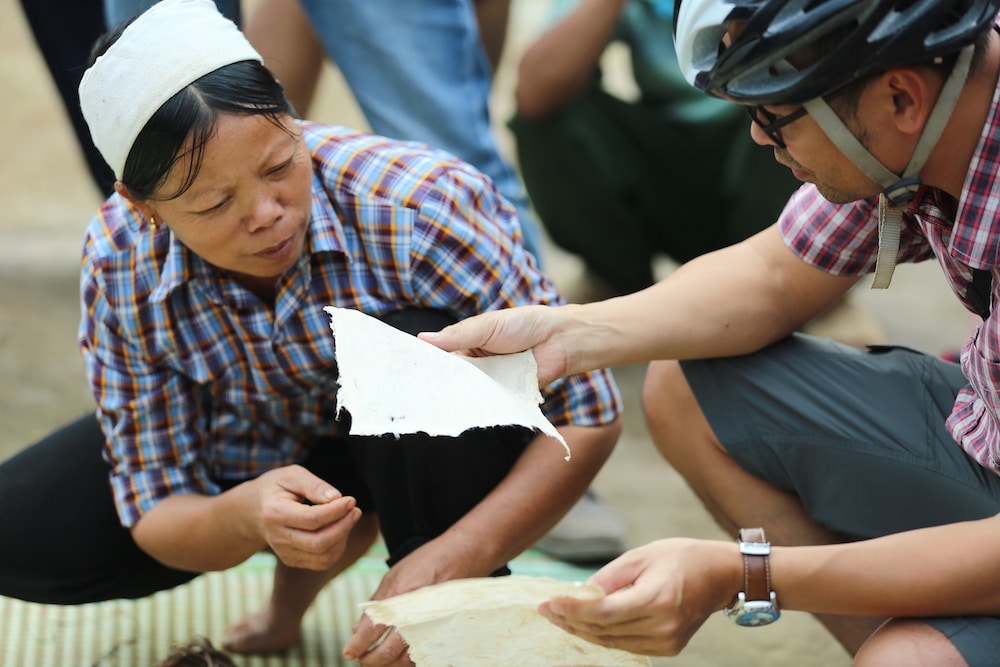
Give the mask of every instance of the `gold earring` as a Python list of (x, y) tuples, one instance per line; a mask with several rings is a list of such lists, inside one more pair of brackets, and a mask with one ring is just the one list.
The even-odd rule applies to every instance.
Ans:
[(151, 231), (156, 232), (158, 228), (158, 225), (156, 221), (155, 216), (150, 216), (149, 226), (151, 230)]

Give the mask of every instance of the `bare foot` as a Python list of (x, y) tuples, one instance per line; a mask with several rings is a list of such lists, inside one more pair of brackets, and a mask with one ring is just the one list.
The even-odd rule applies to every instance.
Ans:
[(249, 614), (226, 630), (224, 634), (223, 647), (228, 650), (241, 653), (275, 653), (284, 651), (299, 641), (302, 618), (306, 611), (325, 584), (343, 569), (344, 565), (340, 562), (328, 571), (317, 571), (288, 567), (278, 560), (274, 573), (274, 582), (269, 602), (263, 610)]
[(273, 653), (285, 651), (299, 641), (300, 625), (298, 620), (290, 621), (287, 615), (273, 619), (271, 611), (267, 609), (247, 616), (235, 624), (226, 629), (222, 646), (227, 650), (240, 653)]
[(273, 653), (285, 651), (299, 641), (302, 618), (320, 590), (334, 577), (352, 564), (370, 548), (378, 533), (377, 519), (372, 515), (361, 517), (350, 534), (346, 549), (338, 562), (330, 570), (318, 571), (289, 567), (279, 560), (275, 566), (274, 581), (269, 602), (264, 610), (247, 615), (224, 632), (223, 647), (227, 650), (240, 653)]

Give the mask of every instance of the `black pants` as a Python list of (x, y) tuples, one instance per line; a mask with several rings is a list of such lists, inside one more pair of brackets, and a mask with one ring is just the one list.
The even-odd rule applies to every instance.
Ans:
[(114, 175), (94, 145), (80, 108), (78, 88), (88, 64), (91, 49), (95, 41), (106, 31), (102, 0), (57, 0), (53, 2), (39, 2), (32, 0), (22, 0), (21, 4), (39, 50), (44, 59), (68, 116), (89, 170), (102, 196), (106, 197), (113, 193)]
[[(49, 0), (43, 3), (36, 0), (21, 0), (22, 8), (39, 50), (46, 64), (69, 119), (88, 168), (101, 195), (107, 197), (114, 193), (114, 175), (94, 144), (80, 108), (78, 90), (83, 74), (87, 67), (93, 45), (108, 29), (102, 0)], [(222, 13), (239, 25), (241, 16), (239, 2), (235, 0), (218, 0), (217, 5)]]
[[(119, 524), (108, 480), (109, 467), (100, 454), (106, 440), (94, 415), (80, 418), (0, 464), (0, 524), (4, 548), (0, 550), (0, 595), (42, 603), (75, 604), (111, 599), (143, 597), (189, 581), (198, 574), (165, 567), (137, 547), (128, 530)], [(382, 437), (348, 437), (317, 440), (303, 465), (347, 494), (355, 496), (362, 510), (376, 512), (392, 564), (443, 532), (481, 500), (505, 477), (533, 435), (521, 427), (472, 429), (457, 437), (432, 437), (422, 433)], [(440, 328), (451, 321), (438, 312), (404, 311), (385, 317), (387, 322), (409, 333)]]
[(771, 151), (762, 150), (750, 140), (746, 116), (738, 111), (701, 120), (684, 119), (684, 114), (648, 104), (625, 102), (594, 85), (550, 117), (532, 119), (516, 115), (510, 122), (523, 178), (531, 203), (555, 244), (577, 255), (619, 294), (646, 288), (654, 280), (652, 263), (657, 252), (681, 262), (745, 239), (776, 221), (790, 194), (800, 185), (787, 168), (775, 163)]

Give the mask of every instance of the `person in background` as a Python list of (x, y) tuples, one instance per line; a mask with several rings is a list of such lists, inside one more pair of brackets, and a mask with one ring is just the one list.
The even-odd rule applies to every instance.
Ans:
[[(367, 133), (297, 120), (278, 83), (238, 28), (208, 0), (164, 0), (102, 40), (80, 86), (81, 105), (95, 144), (116, 175), (115, 192), (101, 207), (83, 237), (79, 342), (98, 411), (66, 426), (0, 464), (0, 521), (12, 545), (0, 558), (0, 595), (56, 605), (141, 597), (179, 585), (207, 571), (229, 569), (265, 548), (278, 557), (269, 605), (230, 626), (223, 645), (231, 651), (279, 651), (297, 642), (302, 617), (324, 585), (366, 552), (380, 531), (390, 556), (375, 599), (460, 577), (506, 574), (506, 563), (546, 533), (584, 492), (616, 443), (620, 428), (620, 396), (609, 371), (582, 374), (546, 389), (542, 409), (573, 451), (571, 463), (552, 439), (520, 427), (473, 429), (453, 438), (414, 434), (380, 437), (350, 436), (350, 414), (337, 419), (337, 353), (324, 306), (352, 307), (411, 334), (494, 308), (563, 301), (526, 251), (514, 211), (484, 174), (444, 152)], [(362, 618), (345, 645), (345, 657), (369, 667), (407, 663), (401, 637)]]
[[(672, 3), (659, 0), (559, 0), (554, 7), (558, 20), (526, 49), (519, 63), (516, 87), (516, 114), (509, 124), (516, 140), (518, 163), (530, 198), (548, 235), (556, 244), (580, 257), (592, 276), (612, 294), (632, 292), (653, 284), (653, 260), (660, 252), (679, 263), (746, 238), (773, 223), (799, 182), (764, 151), (755, 150), (739, 106), (697, 92), (682, 79), (673, 47)], [(639, 97), (628, 101), (606, 90), (599, 61), (611, 43), (626, 45)]]
[[(528, 193), (549, 237), (562, 248), (578, 255), (587, 268), (572, 300), (587, 301), (639, 290), (653, 283), (657, 260), (665, 255), (674, 265), (742, 240), (774, 223), (799, 181), (765, 151), (755, 150), (739, 106), (692, 89), (682, 77), (673, 45), (673, 0), (556, 0), (553, 7), (559, 20), (527, 48), (520, 62), (516, 90), (517, 114), (508, 122), (516, 141), (520, 168)], [(859, 346), (884, 343), (886, 334), (869, 311), (852, 302), (849, 295), (802, 327), (805, 332)], [(611, 45), (624, 45), (638, 97), (628, 100), (609, 90), (600, 61)]]
[(39, 51), (42, 56), (70, 122), (91, 177), (100, 195), (106, 197), (113, 193), (114, 176), (94, 145), (80, 110), (77, 90), (87, 64), (91, 48), (96, 39), (106, 31), (102, 0), (67, 0), (43, 3), (21, 0), (21, 5)]
[[(643, 392), (644, 413), (656, 446), (736, 542), (667, 538), (630, 550), (591, 577), (608, 595), (594, 602), (560, 598), (539, 609), (558, 626), (593, 642), (650, 655), (677, 655), (709, 616), (720, 610), (739, 626), (760, 626), (779, 621), (783, 609), (812, 612), (853, 657), (855, 667), (994, 667), (1000, 652), (1000, 317), (996, 311), (1000, 232), (997, 203), (1000, 191), (1000, 31), (997, 0), (802, 2), (798, 0), (681, 0), (675, 19), (677, 58), (686, 79), (703, 92), (739, 103), (749, 112), (752, 137), (805, 184), (792, 196), (776, 224), (735, 245), (693, 259), (656, 284), (639, 292), (586, 305), (514, 308), (475, 317), (421, 337), (447, 350), (484, 354), (534, 350), (541, 385), (582, 370), (650, 360)], [(952, 292), (981, 321), (962, 349), (960, 364), (900, 346), (852, 347), (794, 332), (868, 275), (874, 288), (888, 288), (896, 262), (937, 261)]]

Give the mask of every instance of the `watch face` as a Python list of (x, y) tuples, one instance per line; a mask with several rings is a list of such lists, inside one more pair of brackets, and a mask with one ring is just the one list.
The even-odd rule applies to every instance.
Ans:
[(780, 616), (780, 612), (772, 605), (768, 602), (747, 602), (744, 607), (738, 614), (734, 615), (734, 620), (738, 625), (752, 627), (767, 625), (777, 620)]

